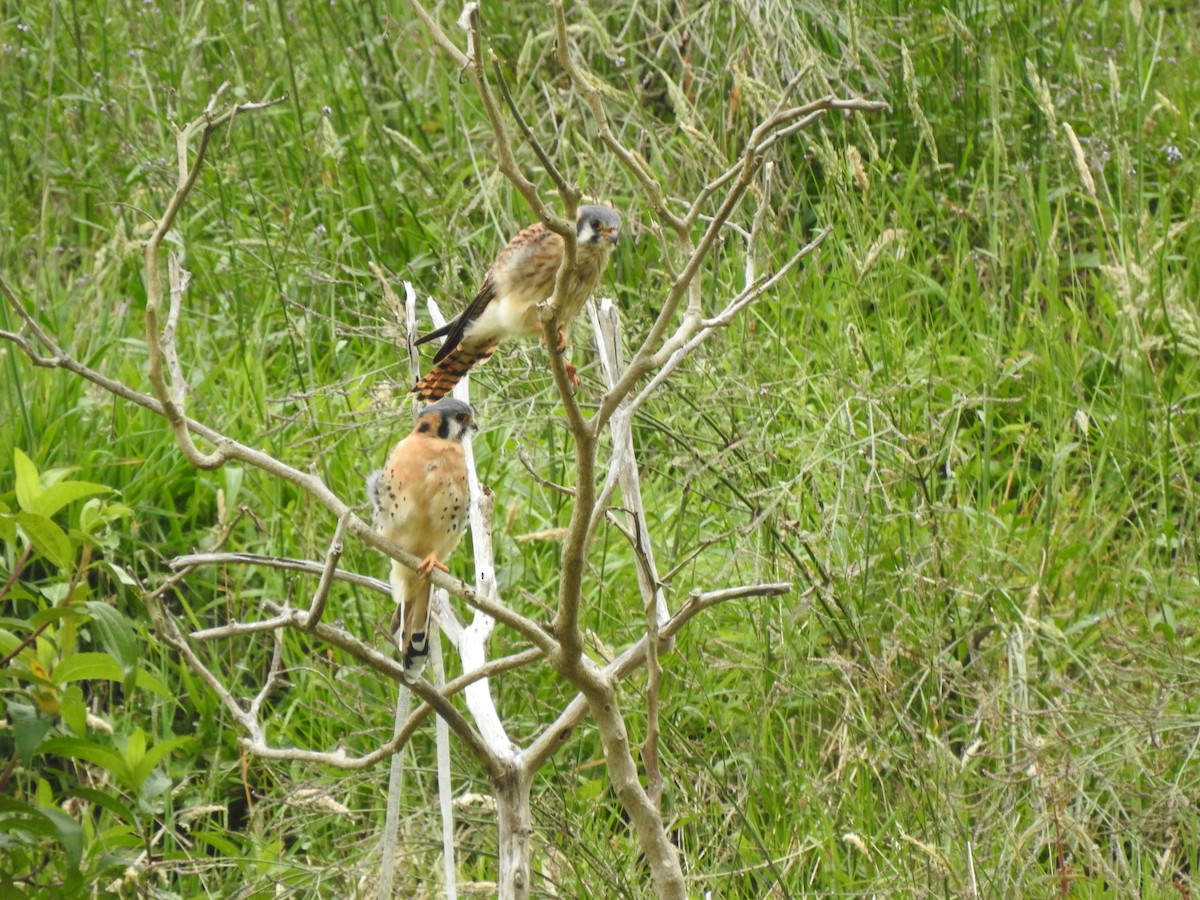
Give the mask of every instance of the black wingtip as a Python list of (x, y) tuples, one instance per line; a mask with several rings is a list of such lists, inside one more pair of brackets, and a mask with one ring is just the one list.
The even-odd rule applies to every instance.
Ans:
[(419, 337), (414, 340), (414, 345), (421, 345), (448, 334), (453, 325), (453, 321), (445, 324), (441, 327)]

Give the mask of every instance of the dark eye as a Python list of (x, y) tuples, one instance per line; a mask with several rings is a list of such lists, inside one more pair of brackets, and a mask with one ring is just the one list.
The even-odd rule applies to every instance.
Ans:
[(596, 231), (600, 231), (600, 221), (597, 219), (593, 219), (590, 224), (593, 230)]

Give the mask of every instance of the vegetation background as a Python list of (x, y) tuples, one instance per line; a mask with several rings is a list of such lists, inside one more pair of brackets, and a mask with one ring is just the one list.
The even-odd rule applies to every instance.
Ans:
[[(830, 119), (777, 149), (770, 264), (782, 262), (819, 226), (833, 233), (790, 281), (706, 345), (644, 410), (636, 432), (656, 553), (673, 595), (761, 578), (793, 580), (792, 597), (722, 605), (699, 619), (664, 660), (664, 804), (696, 896), (1191, 896), (1200, 840), (1197, 502), (1200, 431), (1200, 118), (1200, 8), (1189, 3), (1011, 0), (907, 4), (616, 0), (567, 6), (580, 56), (610, 85), (609, 114), (675, 196), (688, 197), (729, 162), (790, 73), (811, 64), (799, 99), (834, 93), (888, 100), (891, 113)], [(136, 243), (174, 184), (173, 124), (194, 118), (224, 80), (235, 102), (288, 95), (286, 105), (239, 121), (220, 135), (176, 232), (192, 277), (180, 340), (197, 416), (361, 498), (363, 479), (408, 425), (405, 352), (367, 263), (375, 260), (457, 310), (505, 239), (532, 214), (494, 170), (489, 127), (476, 98), (402, 3), (3, 2), (0, 16), (0, 272), (72, 355), (126, 383), (145, 387), (144, 292)], [(228, 549), (315, 558), (325, 553), (333, 524), (288, 486), (236, 467), (203, 474), (186, 466), (162, 421), (62, 372), (32, 368), (12, 343), (0, 342), (0, 655), (47, 627), (3, 672), (0, 888), (28, 896), (348, 896), (371, 891), (386, 783), (384, 768), (353, 774), (243, 759), (222, 708), (149, 630), (140, 594), (163, 583), (169, 558), (226, 538)], [(552, 601), (565, 500), (529, 479), (518, 451), (548, 480), (569, 482), (564, 430), (542, 351), (532, 344), (502, 352), (474, 377), (481, 475), (498, 497), (495, 531), (504, 599), (531, 613)], [(606, 154), (553, 59), (552, 16), (541, 5), (487, 4), (484, 27), (527, 116), (566, 171), (629, 223), (603, 289), (618, 299), (630, 337), (645, 333), (667, 281), (638, 189)], [(596, 735), (584, 728), (547, 768), (534, 793), (539, 895), (643, 896), (646, 876), (606, 783)], [(370, 749), (390, 734), (394, 691), (321, 645), (289, 637), (287, 686), (271, 699), (276, 744)], [(270, 570), (201, 571), (171, 596), (177, 611), (198, 626), (252, 614), (262, 598), (305, 602), (313, 583)], [(594, 550), (587, 620), (597, 655), (617, 651), (640, 632), (640, 604), (628, 549), (610, 534)], [(431, 740), (417, 739), (403, 822), (403, 891), (418, 897), (440, 892)], [(500, 708), (518, 737), (566, 698), (537, 670), (495, 683)], [(463, 879), (494, 878), (494, 837), (487, 809), (467, 804), (458, 821)], [(365, 637), (390, 615), (386, 598), (340, 586), (330, 613)], [(744, 249), (732, 234), (702, 277), (714, 307), (740, 283)], [(266, 644), (213, 647), (210, 661), (250, 688), (270, 657)], [(584, 402), (600, 393), (590, 340), (575, 330)], [(383, 577), (385, 560), (349, 546), (343, 565)], [(466, 757), (455, 759), (460, 793), (487, 790)], [(29, 545), (35, 504), (60, 528)], [(54, 481), (110, 486), (64, 490), (44, 499)], [(0, 330), (20, 330), (6, 303)], [(438, 11), (449, 32), (459, 9)]]

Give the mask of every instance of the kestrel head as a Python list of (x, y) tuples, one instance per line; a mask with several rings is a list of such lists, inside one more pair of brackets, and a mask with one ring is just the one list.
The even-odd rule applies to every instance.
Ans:
[(469, 404), (450, 397), (445, 397), (424, 408), (419, 414), (414, 428), (415, 432), (446, 440), (462, 441), (468, 432), (478, 430), (478, 425), (475, 419), (475, 412)]
[(577, 240), (579, 245), (585, 247), (591, 245), (608, 246), (616, 244), (619, 239), (621, 220), (617, 212), (607, 206), (589, 205), (579, 209), (577, 223)]

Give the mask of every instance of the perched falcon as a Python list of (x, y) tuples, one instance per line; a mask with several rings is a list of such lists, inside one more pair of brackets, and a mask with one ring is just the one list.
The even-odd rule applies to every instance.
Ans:
[[(411, 392), (424, 401), (433, 401), (448, 393), (474, 365), (490, 357), (501, 341), (512, 337), (531, 337), (543, 334), (537, 305), (551, 297), (564, 251), (562, 237), (539, 222), (522, 230), (505, 246), (493, 264), (473, 300), (454, 320), (415, 341), (418, 345), (445, 335), (445, 340), (434, 358), (435, 367), (417, 382)], [(598, 283), (606, 267), (612, 250), (619, 237), (621, 221), (617, 212), (607, 206), (582, 206), (577, 219), (577, 266), (559, 312), (560, 327), (565, 328), (578, 313)], [(565, 337), (560, 333), (559, 351), (565, 346)], [(568, 372), (574, 380), (574, 369), (568, 365)]]
[(370, 474), (366, 487), (375, 511), (376, 527), (381, 534), (423, 560), (416, 571), (393, 560), (390, 577), (393, 599), (398, 604), (391, 631), (401, 628), (400, 645), (404, 668), (411, 676), (419, 673), (427, 652), (430, 587), (428, 577), (434, 567), (448, 571), (444, 561), (460, 543), (467, 519), (469, 493), (463, 445), (466, 434), (478, 428), (471, 405), (446, 397), (422, 410), (411, 433), (392, 447), (383, 469)]

